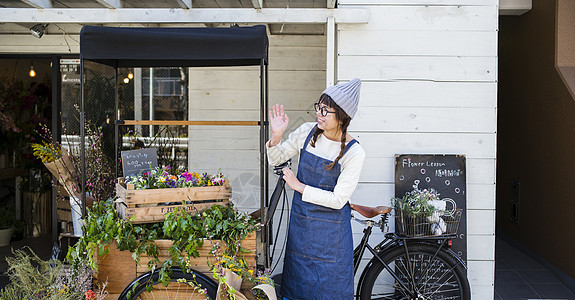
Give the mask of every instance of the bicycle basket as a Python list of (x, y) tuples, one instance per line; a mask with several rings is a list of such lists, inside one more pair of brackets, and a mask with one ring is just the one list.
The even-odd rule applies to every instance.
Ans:
[(441, 215), (438, 212), (431, 216), (426, 216), (409, 213), (404, 212), (400, 210), (396, 210), (395, 221), (395, 231), (397, 235), (408, 237), (415, 237), (438, 236), (456, 234), (458, 229), (461, 218), (463, 212), (462, 209), (456, 209), (449, 213)]

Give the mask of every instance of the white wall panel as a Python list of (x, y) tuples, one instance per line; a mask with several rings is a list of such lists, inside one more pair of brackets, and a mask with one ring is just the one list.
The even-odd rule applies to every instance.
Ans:
[[(190, 69), (190, 90), (207, 89), (210, 87), (216, 88), (220, 90), (259, 91), (259, 70), (250, 70), (235, 68), (219, 68), (215, 70), (210, 70), (202, 68)], [(278, 71), (270, 72), (269, 83), (271, 90), (289, 91), (293, 91), (297, 90), (302, 91), (319, 91), (320, 94), (325, 88), (325, 70), (306, 71), (292, 71), (294, 70), (282, 71)], [(196, 99), (191, 98), (192, 104), (195, 104)], [(259, 102), (259, 97), (252, 100)]]
[[(494, 279), (495, 263), (494, 261), (468, 261), (468, 279), (472, 287), (472, 292), (474, 292), (474, 286), (493, 286)], [(490, 299), (488, 298), (476, 298), (473, 295), (473, 299)], [(493, 298), (493, 292), (491, 296)]]
[(497, 96), (497, 82), (444, 82), (422, 81), (375, 81), (375, 82), (362, 82), (360, 105), (362, 107), (443, 107), (468, 108), (472, 107), (495, 108), (496, 104), (494, 100)]
[[(496, 31), (498, 27), (498, 9), (496, 5), (478, 6), (462, 6), (458, 5), (448, 6), (436, 6), (423, 4), (421, 5), (401, 5), (361, 6), (364, 8), (368, 8), (370, 13), (370, 21), (366, 24), (344, 24), (338, 25), (338, 30), (376, 30), (423, 31), (438, 30), (461, 31)], [(436, 2), (435, 0), (431, 0), (427, 2)]]
[[(242, 110), (260, 110), (260, 104), (259, 100), (260, 94), (260, 90), (242, 90), (206, 89), (195, 89), (190, 91), (194, 97), (199, 97), (205, 103), (209, 103), (209, 109)], [(269, 105), (278, 104), (283, 104), (289, 115), (292, 111), (303, 110), (313, 112), (313, 105), (319, 98), (321, 91), (317, 90), (274, 90), (269, 91)], [(193, 109), (195, 110), (205, 110), (208, 108), (200, 106)]]
[(494, 133), (496, 129), (497, 114), (495, 108), (458, 108), (454, 107), (450, 108), (402, 107), (359, 107), (357, 115), (362, 117), (353, 121), (353, 130), (358, 131), (412, 132), (433, 132), (438, 133), (442, 132), (475, 133)]
[(472, 32), (464, 31), (405, 31), (397, 30), (393, 31), (383, 30), (341, 30), (338, 36), (340, 45), (338, 55), (350, 55), (354, 56), (359, 55), (402, 55), (411, 56), (415, 55), (438, 56), (497, 56), (497, 31), (476, 31)]
[(495, 235), (495, 210), (491, 209), (479, 210), (471, 209), (467, 209), (467, 229), (468, 235)]
[(338, 61), (338, 80), (350, 80), (357, 77), (367, 81), (399, 81), (403, 80), (442, 81), (458, 81), (495, 82), (496, 78), (497, 57), (447, 57), (425, 56), (339, 56)]
[(467, 249), (468, 260), (482, 260), (489, 261), (495, 259), (495, 235), (469, 235), (467, 239), (468, 244)]
[(496, 138), (495, 134), (474, 134), (452, 133), (430, 134), (432, 133), (392, 132), (359, 132), (351, 129), (351, 134), (358, 138), (366, 152), (371, 157), (390, 157), (397, 153), (422, 154), (465, 154), (469, 158), (495, 158), (496, 148)]

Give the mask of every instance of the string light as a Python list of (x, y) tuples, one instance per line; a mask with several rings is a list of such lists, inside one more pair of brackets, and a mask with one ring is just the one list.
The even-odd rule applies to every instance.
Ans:
[(36, 73), (33, 66), (33, 62), (32, 62), (30, 67), (29, 76), (31, 77), (35, 77), (36, 75)]
[(133, 79), (134, 76), (132, 72), (131, 71), (128, 75), (128, 77), (130, 80)]

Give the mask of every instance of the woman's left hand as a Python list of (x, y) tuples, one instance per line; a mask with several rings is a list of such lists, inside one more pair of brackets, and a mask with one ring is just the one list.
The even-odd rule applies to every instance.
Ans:
[(291, 169), (286, 167), (282, 169), (283, 173), (283, 178), (286, 182), (292, 189), (301, 193), (303, 193), (304, 187), (305, 189), (305, 184), (301, 183), (297, 178), (297, 177)]

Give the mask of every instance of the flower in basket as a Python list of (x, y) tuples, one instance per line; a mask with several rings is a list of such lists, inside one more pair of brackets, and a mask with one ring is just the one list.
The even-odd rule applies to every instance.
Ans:
[(396, 197), (392, 198), (392, 205), (396, 211), (396, 215), (400, 220), (404, 220), (406, 218), (425, 218), (431, 225), (430, 229), (432, 234), (437, 235), (443, 234), (447, 228), (445, 221), (441, 218), (446, 212), (446, 201), (441, 199), (439, 194), (435, 189), (431, 188), (421, 190), (417, 185), (413, 185), (414, 189), (401, 198)]

